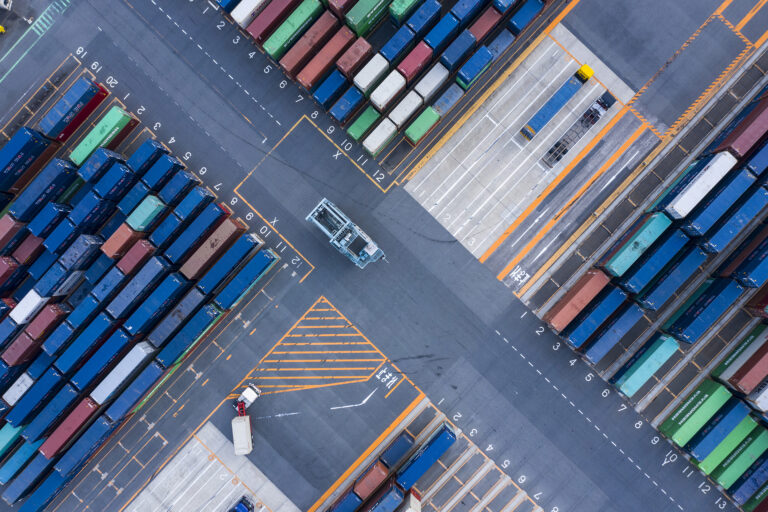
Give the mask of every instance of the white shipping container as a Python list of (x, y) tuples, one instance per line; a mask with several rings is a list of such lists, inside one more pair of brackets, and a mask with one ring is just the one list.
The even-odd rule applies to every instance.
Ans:
[(384, 118), (378, 125), (365, 139), (363, 143), (364, 149), (370, 154), (375, 157), (392, 139), (397, 134), (397, 129), (390, 119)]
[(716, 379), (725, 384), (735, 373), (751, 356), (755, 354), (760, 347), (768, 340), (768, 329), (766, 329), (745, 349), (723, 373)]
[(253, 449), (251, 427), (249, 416), (235, 416), (231, 421), (234, 450), (235, 455), (248, 455)]
[(54, 291), (53, 296), (61, 296), (70, 294), (80, 282), (83, 275), (85, 271), (73, 271), (67, 278), (61, 286)]
[(38, 293), (31, 289), (11, 311), (9, 315), (12, 320), (18, 325), (26, 324), (46, 305), (50, 298), (48, 297), (40, 297)]
[(446, 81), (449, 76), (449, 72), (447, 68), (438, 62), (435, 66), (430, 69), (427, 73), (417, 84), (414, 89), (424, 100), (425, 102), (429, 100)]
[(757, 388), (748, 396), (747, 400), (758, 409), (763, 412), (768, 411), (768, 379), (759, 384)]
[(388, 117), (396, 125), (398, 129), (401, 129), (405, 123), (409, 120), (422, 104), (422, 97), (414, 91), (410, 91), (391, 112)]
[(397, 512), (421, 512), (422, 509), (420, 500), (411, 491), (405, 498), (403, 502), (397, 510)]
[(117, 364), (96, 387), (89, 396), (96, 402), (101, 405), (105, 404), (113, 394), (119, 390), (123, 384), (128, 382), (133, 375), (141, 368), (143, 362), (153, 354), (154, 348), (147, 342), (141, 342), (134, 346)]
[(353, 80), (355, 86), (357, 86), (362, 92), (367, 93), (369, 89), (373, 87), (386, 72), (389, 68), (389, 62), (381, 55), (376, 53), (355, 76)]
[(243, 0), (231, 11), (231, 16), (235, 22), (241, 27), (245, 29), (266, 6), (269, 2), (269, 0)]
[(397, 71), (393, 70), (372, 93), (370, 97), (371, 103), (380, 111), (384, 111), (389, 103), (406, 87), (406, 79)]
[(724, 151), (715, 155), (705, 166), (665, 209), (665, 212), (674, 219), (681, 219), (687, 216), (737, 163), (736, 158), (728, 152)]
[(18, 401), (35, 382), (27, 373), (23, 373), (2, 396), (2, 400), (11, 407), (15, 405)]

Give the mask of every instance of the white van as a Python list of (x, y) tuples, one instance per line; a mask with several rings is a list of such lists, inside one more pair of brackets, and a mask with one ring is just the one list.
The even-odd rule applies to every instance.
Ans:
[(253, 443), (250, 420), (249, 416), (245, 415), (246, 416), (238, 416), (233, 418), (231, 423), (232, 427), (234, 449), (235, 455), (246, 455), (252, 452), (253, 448)]

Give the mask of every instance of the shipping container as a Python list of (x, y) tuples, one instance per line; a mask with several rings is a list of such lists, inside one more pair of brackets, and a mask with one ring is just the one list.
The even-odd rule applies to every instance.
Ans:
[(151, 361), (129, 384), (115, 399), (105, 412), (105, 416), (115, 422), (118, 423), (129, 414), (132, 413), (142, 398), (160, 378), (164, 374), (164, 370), (156, 361)]
[(87, 231), (92, 233), (98, 231), (102, 224), (114, 213), (116, 206), (114, 202), (103, 199), (93, 192), (89, 190), (75, 205), (69, 214), (68, 219), (77, 226), (78, 233), (80, 232)]
[(254, 255), (252, 259), (243, 266), (226, 286), (218, 293), (214, 299), (214, 303), (222, 310), (227, 310), (235, 307), (243, 297), (275, 265), (279, 258), (271, 249), (266, 249), (261, 251)]
[(593, 73), (592, 69), (586, 65), (582, 65), (576, 72), (576, 73), (563, 83), (554, 93), (523, 127), (520, 132), (527, 140), (532, 140), (553, 118), (576, 94), (587, 81), (592, 77)]
[(167, 207), (160, 199), (152, 195), (148, 195), (127, 218), (125, 222), (135, 231), (148, 231), (154, 223), (160, 218)]
[[(54, 203), (47, 203), (41, 209), (35, 217), (31, 220), (27, 226), (27, 230), (36, 237), (45, 238), (52, 232), (57, 225), (69, 212), (71, 208), (65, 205)], [(21, 227), (20, 223), (14, 224), (10, 216), (7, 215), (0, 219), (0, 224), (4, 224), (7, 222), (9, 227), (16, 226)], [(1, 242), (7, 238), (8, 228), (4, 228), (3, 234), (0, 244), (5, 245)]]
[(474, 48), (477, 42), (474, 35), (467, 29), (463, 30), (446, 49), (440, 58), (440, 62), (451, 72), (455, 71), (459, 67)]
[(768, 380), (767, 380), (760, 383), (746, 398), (747, 402), (755, 409), (764, 413), (768, 410)]
[(180, 273), (174, 273), (167, 276), (149, 295), (126, 321), (123, 326), (134, 338), (143, 337), (165, 313), (171, 309), (191, 284)]
[(369, 105), (347, 129), (347, 133), (354, 141), (359, 142), (369, 131), (374, 124), (378, 121), (381, 116), (375, 108)]
[(4, 457), (9, 450), (15, 445), (19, 438), (22, 430), (25, 427), (14, 427), (9, 424), (5, 424), (0, 430), (0, 457)]
[(681, 229), (693, 237), (702, 236), (723, 217), (733, 204), (737, 203), (739, 199), (756, 180), (754, 176), (746, 170), (742, 169), (733, 173), (730, 177), (723, 180), (713, 192), (706, 201), (702, 202), (689, 214), (681, 225)]
[(384, 57), (377, 53), (370, 59), (354, 77), (354, 85), (364, 93), (367, 93), (375, 87), (389, 70), (389, 63)]
[(207, 331), (212, 324), (220, 317), (221, 313), (213, 304), (207, 304), (200, 309), (179, 331), (165, 346), (158, 354), (155, 359), (163, 368), (167, 369), (184, 356)]
[(599, 265), (609, 274), (620, 278), (670, 226), (672, 222), (663, 212), (646, 213), (630, 226), (625, 232), (598, 261)]
[(20, 222), (30, 222), (44, 205), (55, 200), (74, 180), (76, 176), (76, 168), (69, 162), (56, 158), (43, 168), (40, 172), (16, 198), (8, 210), (9, 214), (16, 220)]
[(747, 155), (753, 147), (762, 141), (768, 131), (768, 96), (757, 103), (747, 115), (734, 128), (715, 150), (716, 154), (723, 151), (728, 151), (737, 158), (741, 158)]
[(254, 234), (251, 233), (242, 235), (206, 273), (196, 285), (204, 294), (209, 295), (214, 293), (227, 282), (229, 278), (237, 272), (248, 261), (254, 253), (263, 247), (264, 242)]
[(768, 339), (768, 325), (764, 324), (759, 324), (742, 339), (739, 342), (711, 373), (712, 377), (725, 384), (732, 376)]
[(752, 154), (744, 165), (750, 171), (756, 176), (761, 176), (768, 167), (768, 141), (763, 143), (761, 147), (759, 148)]
[(431, 60), (433, 53), (431, 48), (421, 40), (400, 63), (397, 67), (397, 71), (403, 75), (409, 84), (424, 70)]
[(512, 6), (517, 5), (518, 0), (494, 0), (492, 3), (493, 7), (503, 14), (506, 14)]
[(439, 20), (441, 9), (441, 3), (437, 0), (425, 0), (415, 12), (410, 17), (405, 24), (415, 33), (417, 38), (423, 37), (434, 25)]
[(456, 440), (457, 434), (449, 425), (444, 423), (409, 459), (406, 463), (397, 473), (396, 483), (405, 491), (409, 491), (413, 486), (426, 472), (453, 444)]
[(758, 288), (764, 285), (768, 277), (768, 241), (764, 241), (755, 248), (733, 272), (731, 276), (745, 286), (752, 288)]
[(398, 130), (404, 127), (408, 121), (412, 118), (414, 114), (422, 105), (422, 98), (415, 91), (411, 91), (393, 108), (388, 117), (397, 128)]
[(740, 505), (745, 504), (753, 494), (757, 493), (760, 488), (768, 481), (768, 458), (765, 453), (732, 485), (729, 491), (734, 502)]
[(148, 336), (147, 339), (154, 347), (159, 348), (163, 346), (177, 331), (185, 321), (195, 313), (205, 300), (205, 295), (196, 288), (192, 288), (186, 294), (178, 303), (157, 325)]
[(408, 432), (404, 431), (394, 439), (382, 452), (379, 458), (389, 469), (394, 469), (405, 457), (414, 445), (414, 439)]
[(616, 386), (620, 392), (630, 398), (639, 391), (664, 364), (678, 351), (679, 345), (677, 341), (669, 335), (658, 334), (644, 345), (614, 376), (611, 380)]
[(87, 424), (91, 418), (98, 411), (98, 404), (91, 397), (87, 397), (80, 401), (75, 407), (66, 417), (43, 443), (39, 448), (39, 452), (49, 460), (66, 448), (68, 444), (77, 439), (79, 433)]
[[(3, 282), (12, 274), (12, 269), (10, 273), (8, 271), (12, 265), (14, 270), (20, 265), (25, 266), (31, 264), (44, 249), (43, 244), (43, 239), (39, 237), (30, 234), (25, 237), (23, 242), (13, 251), (11, 260), (13, 265), (3, 263), (2, 274), (0, 278)], [(7, 261), (4, 257), (2, 261)]]
[(122, 328), (118, 328), (93, 354), (70, 379), (70, 382), (78, 391), (83, 392), (92, 384), (98, 381), (112, 367), (115, 362), (121, 358), (130, 347), (130, 343), (133, 338)]
[(19, 239), (19, 244), (21, 241), (19, 234), (24, 235), (21, 231), (24, 226), (24, 223), (16, 221), (7, 213), (0, 218), (0, 247), (2, 247), (4, 252), (12, 250), (9, 246), (14, 239)]
[(165, 255), (171, 263), (180, 265), (184, 263), (188, 256), (196, 250), (218, 227), (231, 213), (218, 204), (213, 203), (208, 206), (195, 218), (191, 222), (179, 235), (165, 251)]
[(42, 346), (43, 350), (49, 355), (54, 356), (60, 353), (63, 348), (74, 338), (75, 329), (65, 321), (58, 326), (45, 341)]
[(70, 272), (83, 270), (91, 265), (100, 254), (99, 250), (105, 241), (98, 235), (80, 235), (66, 250), (59, 259), (59, 263)]
[(150, 192), (149, 188), (143, 182), (139, 181), (134, 185), (118, 203), (117, 207), (120, 212), (125, 215), (129, 215), (145, 198)]
[(188, 223), (181, 220), (171, 211), (159, 224), (152, 232), (149, 237), (149, 242), (159, 251), (164, 251), (178, 236), (186, 227)]
[(744, 505), (743, 508), (744, 512), (765, 512), (768, 508), (768, 500), (766, 499), (768, 496), (768, 484), (764, 484)]
[(26, 173), (38, 159), (49, 147), (51, 143), (43, 134), (26, 127), (20, 127), (13, 135), (7, 143), (0, 147), (0, 190), (5, 191), (10, 190), (14, 183)]
[[(118, 267), (114, 267), (92, 288), (90, 295), (97, 300), (98, 303), (105, 303), (111, 301), (121, 288), (128, 280), (126, 276)], [(72, 326), (77, 326), (68, 319)]]
[(0, 484), (5, 485), (9, 483), (36, 454), (41, 442), (33, 443), (24, 442), (17, 447), (14, 452), (3, 464), (0, 468)]
[(13, 407), (29, 389), (34, 384), (34, 380), (30, 376), (23, 372), (2, 395), (2, 399), (8, 406)]
[(234, 22), (242, 28), (246, 29), (269, 3), (270, 0), (242, 0), (231, 10), (231, 16)]
[(390, 16), (394, 23), (398, 26), (402, 24), (420, 4), (421, 0), (393, 0), (389, 7)]
[[(450, 73), (442, 64), (436, 63), (415, 86), (414, 90), (423, 98), (424, 102), (428, 102), (437, 91), (447, 82)], [(457, 87), (460, 91), (461, 89)]]
[(141, 268), (133, 278), (129, 281), (118, 295), (107, 306), (106, 310), (115, 320), (125, 319), (152, 290), (156, 284), (167, 274), (170, 269), (170, 265), (166, 259), (161, 256), (153, 256)]
[(23, 364), (35, 357), (37, 351), (39, 351), (39, 344), (25, 332), (22, 332), (10, 345), (3, 350), (2, 355), (2, 360), (9, 366), (15, 366)]
[(415, 33), (406, 25), (399, 28), (382, 47), (379, 53), (393, 66), (397, 64), (406, 54), (415, 43), (416, 39)]
[(346, 14), (345, 19), (346, 24), (353, 29), (358, 36), (365, 36), (374, 29), (386, 14), (389, 6), (392, 0), (358, 0), (352, 9)]
[(53, 105), (38, 123), (38, 129), (48, 137), (64, 143), (85, 121), (109, 94), (108, 89), (86, 77), (82, 77), (71, 85), (61, 98)]
[(271, 0), (247, 27), (247, 32), (254, 38), (257, 43), (261, 44), (265, 39), (269, 37), (272, 33), (293, 10), (299, 4), (299, 0)]
[(124, 162), (123, 158), (117, 153), (105, 148), (101, 147), (96, 149), (84, 163), (80, 167), (77, 171), (78, 176), (85, 182), (95, 183), (102, 179), (107, 172), (115, 165), (122, 165)]
[(643, 312), (641, 308), (632, 302), (628, 301), (619, 308), (612, 316), (591, 338), (588, 342), (588, 346), (583, 353), (583, 357), (592, 364), (596, 364), (602, 360), (608, 353), (612, 349), (638, 324), (643, 317)]
[(337, 16), (343, 20), (346, 14), (355, 4), (357, 0), (327, 0), (328, 8)]
[(374, 157), (378, 156), (389, 143), (393, 140), (397, 133), (397, 127), (390, 119), (386, 118), (381, 120), (379, 123), (363, 141), (363, 147), (370, 155)]
[(116, 322), (105, 313), (100, 313), (96, 318), (85, 327), (83, 331), (79, 334), (56, 360), (53, 365), (63, 374), (70, 374), (89, 358), (93, 352), (99, 348), (110, 336), (116, 327)]
[(133, 185), (138, 177), (126, 166), (122, 164), (114, 164), (108, 170), (94, 185), (93, 191), (104, 199), (112, 201), (119, 201)]
[(757, 387), (768, 375), (768, 344), (764, 344), (748, 359), (734, 373), (728, 380), (730, 387), (738, 392), (748, 395), (754, 391)]
[(28, 425), (23, 429), (22, 433), (25, 440), (29, 442), (36, 442), (46, 436), (68, 412), (75, 403), (80, 393), (75, 388), (68, 383), (64, 383), (62, 387), (51, 400), (48, 401), (42, 409)]
[(54, 368), (49, 368), (21, 397), (13, 406), (9, 413), (5, 417), (6, 422), (15, 427), (26, 425), (53, 397), (58, 391), (65, 381), (61, 373)]
[(730, 277), (737, 268), (768, 238), (768, 225), (759, 225), (750, 234), (721, 264), (715, 274), (721, 277)]
[(285, 54), (319, 16), (323, 10), (323, 7), (319, 0), (302, 0), (301, 2), (272, 34), (264, 41), (263, 48), (266, 54), (278, 62)]
[(129, 225), (124, 223), (101, 245), (101, 252), (108, 258), (114, 259), (122, 257), (135, 243), (142, 235), (138, 232), (131, 229)]
[(638, 294), (650, 284), (663, 270), (667, 264), (683, 251), (684, 247), (689, 240), (688, 236), (680, 230), (667, 230), (643, 253), (621, 277), (617, 282), (626, 292)]
[(146, 141), (134, 151), (126, 163), (137, 175), (142, 176), (154, 165), (161, 156), (169, 153), (168, 149), (160, 143), (154, 140), (150, 139)]
[(414, 145), (418, 144), (429, 132), (437, 123), (440, 119), (440, 114), (432, 107), (428, 107), (418, 115), (415, 120), (411, 122), (405, 132), (405, 137)]
[(754, 429), (714, 471), (710, 475), (716, 482), (726, 488), (732, 486), (735, 482), (768, 448), (768, 430), (760, 426)]
[[(517, 11), (510, 19), (507, 26), (511, 33), (515, 36), (519, 35), (531, 21), (533, 21), (544, 8), (544, 4), (543, 0), (525, 0)], [(504, 0), (496, 0), (500, 2)]]
[(52, 265), (34, 286), (33, 290), (38, 294), (38, 297), (53, 297), (69, 277), (70, 273), (64, 266), (57, 262)]
[(327, 110), (338, 100), (341, 95), (348, 87), (349, 83), (345, 77), (337, 70), (333, 70), (317, 88), (314, 93), (313, 97), (317, 103)]
[(698, 272), (699, 267), (704, 263), (708, 255), (697, 247), (689, 247), (680, 253), (661, 272), (636, 298), (637, 302), (646, 309), (658, 310), (681, 289), (682, 285)]
[(88, 428), (82, 435), (61, 457), (55, 464), (56, 472), (67, 478), (74, 476), (85, 463), (88, 459), (102, 444), (118, 425), (101, 415)]
[(307, 31), (286, 53), (280, 60), (279, 64), (283, 67), (285, 74), (290, 78), (294, 78), (296, 74), (300, 71), (313, 55), (331, 36), (336, 30), (339, 24), (337, 19), (332, 13), (325, 11), (320, 16), (310, 27)]
[(455, 18), (459, 20), (461, 28), (466, 27), (475, 17), (480, 11), (485, 3), (485, 0), (458, 0), (452, 8), (450, 12)]
[(158, 197), (166, 204), (170, 206), (176, 206), (193, 188), (202, 182), (197, 177), (190, 172), (179, 170), (169, 180), (158, 193)]
[(568, 325), (560, 334), (566, 342), (574, 348), (580, 348), (595, 331), (614, 313), (615, 313), (627, 297), (626, 293), (615, 287), (609, 286), (599, 293), (579, 315), (572, 321)]
[(747, 303), (745, 307), (752, 315), (759, 317), (768, 318), (768, 287), (763, 286)]
[(343, 75), (349, 79), (353, 79), (356, 73), (371, 56), (373, 52), (371, 44), (364, 37), (358, 37), (353, 44), (349, 46), (345, 52), (340, 56), (336, 62), (336, 67)]
[(742, 420), (706, 458), (697, 464), (700, 470), (707, 474), (712, 473), (719, 465), (755, 428), (757, 424), (754, 419), (748, 416)]
[(498, 60), (501, 55), (511, 46), (515, 38), (508, 30), (504, 29), (494, 38), (492, 42), (487, 45), (493, 56), (494, 60)]
[(733, 395), (722, 385), (714, 381), (706, 379), (689, 395), (674, 410), (659, 427), (659, 431), (679, 446), (685, 446), (693, 437), (717, 412)]
[(116, 268), (120, 270), (123, 274), (128, 275), (132, 273), (136, 269), (144, 264), (155, 252), (156, 248), (147, 240), (138, 240), (116, 264)]
[(113, 395), (119, 393), (142, 368), (144, 362), (151, 357), (155, 349), (148, 342), (140, 342), (133, 347), (101, 381), (93, 390), (90, 394), (90, 398), (98, 404), (103, 405), (107, 403)]
[(364, 94), (360, 90), (353, 86), (347, 89), (344, 93), (329, 111), (330, 116), (343, 125), (349, 121), (365, 102)]
[(364, 505), (359, 512), (395, 512), (404, 499), (404, 493), (394, 481), (389, 481), (367, 502)]
[(43, 512), (54, 499), (58, 496), (68, 483), (68, 479), (63, 477), (58, 473), (52, 470), (48, 475), (39, 485), (25, 500), (19, 510), (21, 512)]
[(699, 203), (726, 175), (737, 163), (736, 159), (729, 153), (721, 152), (693, 162), (685, 172), (684, 178), (667, 194), (659, 205), (672, 219), (681, 219), (687, 216)]
[(343, 495), (330, 507), (328, 512), (356, 512), (362, 504), (363, 502), (351, 489)]
[(27, 323), (48, 303), (49, 299), (48, 297), (42, 297), (34, 290), (30, 290), (9, 314), (9, 318), (13, 320), (18, 325), (22, 325)]
[(241, 0), (217, 0), (217, 2), (223, 11), (227, 13), (231, 13), (235, 7), (239, 4)]
[(16, 271), (19, 267), (19, 264), (14, 258), (6, 256), (7, 257), (0, 257), (0, 283), (5, 283)]
[(736, 282), (728, 279), (720, 278), (714, 280), (711, 286), (692, 304), (682, 314), (667, 330), (678, 340), (688, 343), (694, 343), (699, 340), (722, 315), (727, 312), (745, 289)]
[(51, 304), (43, 308), (27, 326), (25, 330), (31, 339), (41, 341), (63, 321), (64, 317), (72, 311), (68, 307), (62, 304)]
[(105, 147), (112, 150), (116, 148), (134, 128), (138, 124), (138, 120), (131, 114), (114, 105), (97, 123), (86, 135), (82, 140), (72, 151), (69, 156), (70, 160), (79, 166), (99, 147)]
[(562, 331), (605, 287), (611, 280), (605, 273), (598, 269), (590, 269), (564, 294), (541, 319), (547, 323), (556, 331)]
[(698, 461), (704, 461), (717, 447), (749, 414), (749, 408), (737, 398), (732, 398), (721, 407), (717, 412), (684, 447), (690, 453), (692, 457)]
[(310, 91), (320, 82), (333, 67), (335, 62), (352, 43), (356, 39), (354, 34), (347, 26), (342, 26), (320, 50), (313, 56), (309, 62), (297, 75), (297, 81), (306, 89)]
[(144, 174), (141, 179), (144, 184), (153, 192), (159, 192), (174, 175), (185, 168), (184, 164), (176, 157), (168, 155), (161, 155), (157, 160)]
[(175, 215), (179, 217), (182, 220), (186, 220), (196, 216), (216, 198), (207, 188), (201, 187), (195, 187), (185, 196), (174, 210)]
[(356, 495), (363, 500), (368, 499), (374, 492), (386, 479), (388, 475), (388, 469), (381, 461), (375, 461), (369, 468), (365, 470), (361, 476), (354, 482), (353, 489)]
[(447, 13), (431, 28), (424, 38), (424, 42), (428, 44), (433, 50), (435, 54), (440, 54), (459, 32), (460, 22), (451, 13)]
[(229, 218), (224, 220), (189, 258), (180, 269), (181, 274), (188, 279), (193, 280), (200, 278), (242, 234), (246, 231), (247, 227), (240, 219), (233, 219)]
[(19, 500), (27, 495), (42, 479), (54, 463), (37, 453), (26, 466), (21, 471), (5, 489), (2, 496), (3, 500), (10, 505), (14, 504)]
[(458, 71), (456, 81), (465, 91), (468, 90), (490, 65), (493, 60), (493, 56), (486, 46), (480, 46)]
[(493, 7), (488, 7), (483, 13), (469, 28), (470, 31), (478, 43), (482, 43), (486, 38), (496, 27), (503, 15)]

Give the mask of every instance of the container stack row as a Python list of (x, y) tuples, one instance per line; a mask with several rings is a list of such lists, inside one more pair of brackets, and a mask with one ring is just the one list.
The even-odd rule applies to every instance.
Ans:
[[(457, 104), (464, 94), (512, 43), (519, 34), (544, 8), (543, 0), (526, 0), (521, 3), (508, 0), (494, 0), (490, 6), (483, 0), (460, 0), (449, 9), (437, 0), (287, 0), (218, 0), (222, 7), (284, 71), (286, 75), (312, 94), (314, 100), (346, 129), (352, 140), (360, 142), (371, 156), (378, 156), (401, 131), (411, 144), (416, 145)], [(388, 14), (396, 31), (377, 51), (371, 42), (373, 33)]]
[[(745, 307), (753, 316), (768, 318), (768, 226), (764, 223), (752, 228), (765, 214), (768, 203), (768, 90), (763, 90), (683, 172), (591, 268), (551, 308), (543, 319), (591, 364), (615, 360), (664, 310), (672, 313), (660, 329), (651, 336), (611, 378), (611, 382), (629, 399), (659, 380), (654, 378), (681, 351), (707, 337), (749, 289), (757, 289)], [(752, 511), (768, 492), (768, 455), (758, 459), (768, 445), (762, 443), (759, 455), (751, 459), (738, 457), (739, 449), (768, 437), (759, 421), (768, 422), (768, 331), (762, 323), (735, 346), (707, 383), (727, 398), (717, 402), (716, 411), (727, 402), (754, 426), (754, 440), (746, 431), (740, 441), (712, 445), (713, 434), (706, 439), (723, 457), (710, 458), (709, 452), (689, 445), (690, 437), (677, 439), (671, 435), (676, 414), (689, 419), (684, 403), (667, 418), (660, 431), (689, 452), (702, 470), (730, 492), (738, 504), (745, 504), (761, 485), (767, 484), (764, 493), (746, 509)], [(680, 292), (707, 262), (719, 254), (726, 259), (684, 302)], [(704, 436), (709, 425), (713, 432), (722, 432), (740, 422), (719, 425), (710, 415), (698, 423), (687, 423), (694, 432)]]
[[(13, 185), (4, 189), (11, 198), (0, 219), (0, 437), (0, 482), (3, 499), (11, 505), (26, 497), (21, 511), (43, 510), (121, 422), (137, 408), (162, 378), (175, 370), (206, 333), (266, 275), (279, 259), (223, 204), (161, 144), (148, 139), (127, 158), (114, 151), (137, 124), (135, 117), (116, 106), (108, 109), (62, 158), (53, 158), (48, 148), (76, 130), (56, 119), (65, 117), (81, 124), (87, 119), (90, 100), (73, 101), (73, 97), (89, 90), (90, 80), (81, 79), (72, 85), (34, 128), (20, 128), (0, 150), (1, 175), (7, 184), (25, 178), (23, 189)], [(68, 106), (74, 103), (82, 105), (77, 113)]]

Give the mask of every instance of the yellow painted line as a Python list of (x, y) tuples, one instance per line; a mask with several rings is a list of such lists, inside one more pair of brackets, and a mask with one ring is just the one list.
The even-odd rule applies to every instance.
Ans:
[(296, 326), (296, 329), (307, 329), (311, 328), (328, 329), (336, 328), (341, 329), (345, 329), (350, 327), (350, 326), (346, 324), (344, 325), (302, 325)]
[(316, 367), (294, 368), (260, 368), (256, 371), (271, 372), (279, 372), (286, 371), (284, 372), (301, 371), (370, 371), (377, 368), (375, 367), (347, 367), (340, 366), (336, 367)]
[(274, 354), (320, 354), (325, 353), (340, 354), (375, 353), (379, 353), (375, 349), (370, 351), (275, 351), (271, 353)]
[(752, 8), (744, 17), (740, 22), (736, 24), (735, 28), (739, 31), (760, 11), (762, 7), (764, 7), (768, 0), (761, 0), (755, 4)]
[(338, 334), (330, 333), (308, 333), (304, 334), (290, 334), (285, 337), (361, 337), (361, 334), (357, 333), (352, 333), (346, 334), (342, 333)]
[(563, 170), (522, 213), (515, 220), (479, 259), (481, 263), (485, 262), (539, 205), (565, 178), (576, 166), (597, 144), (629, 110), (625, 105), (592, 139), (574, 158)]
[(424, 395), (421, 391), (418, 396), (408, 406), (356, 460), (323, 494), (308, 510), (308, 512), (316, 512), (323, 503), (363, 462), (383, 441), (408, 415), (418, 404), (424, 397)]
[(320, 345), (370, 345), (370, 342), (364, 341), (362, 342), (291, 342), (287, 342), (281, 343), (281, 346), (297, 346)]
[(258, 379), (277, 379), (281, 380), (308, 379), (366, 379), (366, 380), (370, 377), (366, 375), (349, 375), (347, 376), (293, 376), (289, 377), (277, 376), (259, 376)]
[(384, 360), (380, 359), (298, 359), (294, 360), (290, 359), (278, 359), (276, 360), (265, 360), (264, 363), (293, 363), (322, 362), (380, 362)]

